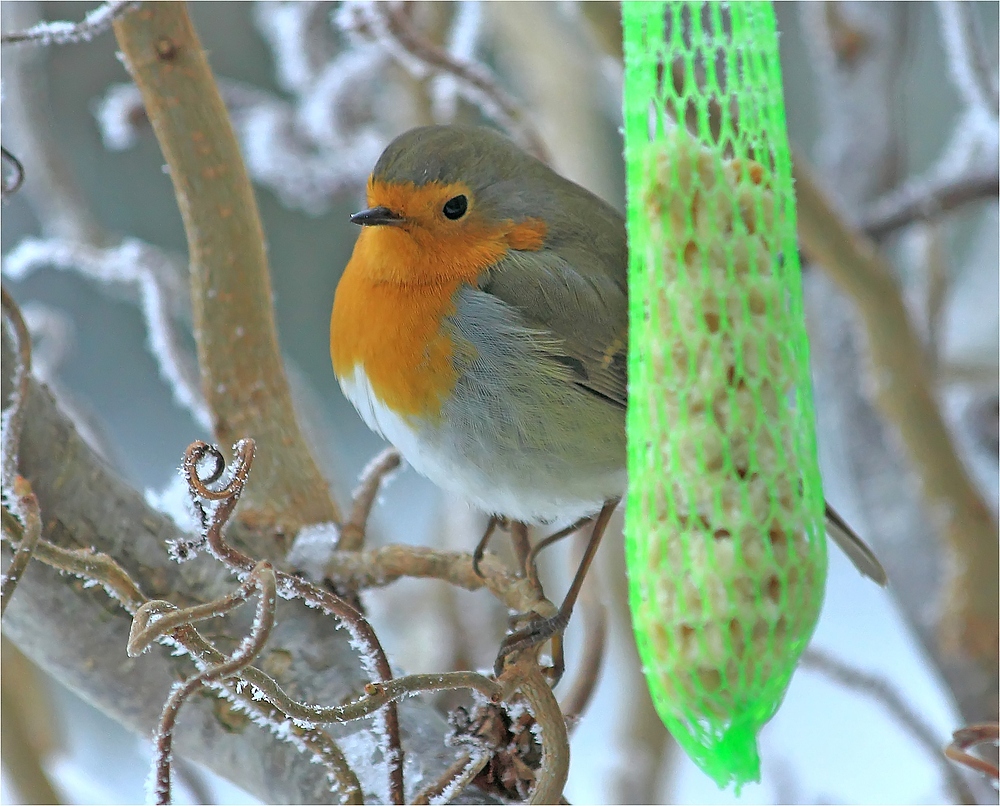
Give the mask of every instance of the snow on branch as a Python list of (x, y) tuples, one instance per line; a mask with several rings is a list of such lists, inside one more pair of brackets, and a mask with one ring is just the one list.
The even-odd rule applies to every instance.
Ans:
[(41, 22), (23, 31), (10, 33), (0, 36), (0, 44), (31, 44), (46, 46), (85, 42), (89, 41), (110, 28), (113, 21), (118, 17), (138, 7), (139, 3), (128, 0), (113, 0), (99, 6), (88, 13), (82, 22), (76, 23), (61, 21)]
[(189, 411), (202, 428), (211, 429), (211, 418), (200, 392), (197, 369), (192, 358), (181, 345), (174, 318), (184, 292), (175, 267), (170, 259), (154, 247), (135, 239), (126, 239), (114, 247), (100, 248), (57, 239), (27, 238), (3, 258), (3, 275), (14, 280), (20, 280), (45, 267), (75, 271), (86, 277), (104, 283), (122, 283), (137, 287), (140, 295), (140, 306), (146, 323), (150, 349), (157, 362), (161, 375), (170, 387), (176, 403)]
[(337, 23), (344, 31), (377, 43), (389, 55), (417, 79), (433, 75), (446, 75), (454, 78), (456, 90), (469, 101), (479, 107), (483, 114), (501, 125), (528, 151), (543, 161), (548, 161), (548, 150), (520, 102), (503, 89), (494, 75), (481, 63), (437, 47), (413, 26), (408, 9), (385, 3), (362, 2), (343, 3), (336, 16)]

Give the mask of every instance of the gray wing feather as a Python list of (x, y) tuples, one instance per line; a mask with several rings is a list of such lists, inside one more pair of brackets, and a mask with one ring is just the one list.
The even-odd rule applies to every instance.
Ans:
[(578, 271), (552, 250), (527, 253), (511, 252), (480, 279), (479, 288), (518, 309), (527, 327), (550, 333), (553, 337), (543, 349), (552, 361), (570, 369), (573, 383), (620, 408), (625, 408), (627, 392), (627, 296), (622, 285), (600, 273)]

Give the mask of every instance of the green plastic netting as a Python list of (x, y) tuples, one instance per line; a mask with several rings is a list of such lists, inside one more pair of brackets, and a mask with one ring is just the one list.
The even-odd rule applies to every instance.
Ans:
[(823, 600), (826, 566), (823, 503), (813, 428), (814, 420), (796, 243), (794, 201), (774, 14), (769, 3), (687, 3), (625, 2), (623, 8), (625, 59), (624, 112), (628, 191), (630, 322), (626, 541), (633, 624), (650, 691), (662, 720), (696, 763), (721, 786), (759, 780), (758, 731), (774, 715), (814, 627)]

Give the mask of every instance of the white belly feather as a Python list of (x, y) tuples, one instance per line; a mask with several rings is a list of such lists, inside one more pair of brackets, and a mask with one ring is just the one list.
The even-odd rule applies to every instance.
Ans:
[(610, 468), (597, 473), (577, 473), (554, 470), (552, 464), (539, 462), (514, 451), (508, 452), (501, 446), (492, 452), (469, 440), (467, 433), (455, 433), (447, 416), (433, 422), (399, 416), (378, 400), (362, 367), (357, 365), (352, 376), (338, 379), (345, 395), (354, 405), (367, 425), (396, 447), (413, 468), (447, 491), (454, 492), (486, 512), (530, 523), (564, 523), (597, 511), (608, 498), (624, 493), (625, 468)]

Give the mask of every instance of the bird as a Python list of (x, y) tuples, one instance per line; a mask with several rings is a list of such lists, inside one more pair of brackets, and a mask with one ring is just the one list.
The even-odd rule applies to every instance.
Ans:
[[(563, 630), (612, 510), (626, 490), (626, 431), (628, 322), (627, 245), (625, 219), (615, 208), (530, 155), (499, 131), (481, 126), (435, 125), (410, 129), (389, 143), (376, 163), (367, 183), (367, 207), (350, 217), (362, 229), (335, 292), (330, 331), (332, 365), (340, 387), (369, 427), (395, 446), (413, 469), (492, 516), (525, 524), (577, 524), (597, 514), (589, 547), (557, 616), (507, 637), (502, 654)], [(885, 573), (874, 554), (828, 504), (828, 531), (862, 573), (884, 585)], [(491, 528), (476, 549), (480, 557)]]

